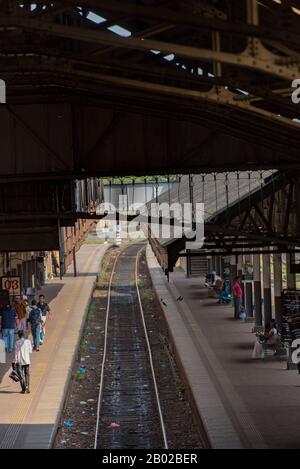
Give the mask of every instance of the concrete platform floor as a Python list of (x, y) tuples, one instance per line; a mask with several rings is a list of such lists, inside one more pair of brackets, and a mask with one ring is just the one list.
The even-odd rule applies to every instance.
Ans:
[(101, 259), (107, 247), (106, 245), (87, 244), (82, 246), (77, 255), (78, 278), (73, 278), (72, 273), (72, 266), (62, 281), (55, 279), (49, 282), (42, 290), (50, 304), (54, 319), (47, 321), (47, 333), (44, 345), (40, 348), (40, 352), (33, 352), (31, 370), (31, 394), (25, 395), (20, 394), (20, 385), (11, 381), (8, 376), (12, 357), (7, 354), (7, 365), (0, 364), (0, 449), (17, 448), (49, 448), (55, 435), (61, 408), (71, 373), (73, 361), (75, 357), (85, 317), (93, 290)]
[[(278, 361), (272, 357), (265, 360), (253, 361), (251, 357), (255, 336), (251, 332), (253, 325), (233, 318), (233, 306), (218, 305), (215, 299), (208, 299), (206, 289), (201, 286), (201, 279), (187, 279), (184, 273), (179, 271), (171, 273), (169, 285), (148, 246), (147, 258), (155, 288), (159, 297), (164, 299), (167, 305), (163, 307), (170, 331), (178, 351), (197, 406), (201, 414), (213, 447), (222, 448), (300, 448), (299, 426), (300, 422), (300, 377), (296, 371), (286, 371), (286, 361)], [(181, 302), (176, 301), (180, 294), (185, 299)]]
[(189, 324), (191, 334), (205, 356), (206, 365), (222, 400), (238, 432), (245, 447), (255, 447), (255, 441), (249, 437), (254, 432), (261, 437), (261, 444), (265, 443), (268, 448), (300, 448), (300, 436), (299, 432), (300, 416), (300, 377), (296, 371), (286, 371), (286, 361), (279, 361), (271, 357), (265, 360), (253, 361), (251, 357), (255, 336), (251, 333), (252, 325), (233, 319), (233, 306), (218, 305), (214, 299), (207, 299), (207, 289), (200, 287), (201, 279), (187, 279), (182, 272), (177, 272), (171, 276), (175, 287), (185, 300), (186, 306), (184, 313), (186, 320)]

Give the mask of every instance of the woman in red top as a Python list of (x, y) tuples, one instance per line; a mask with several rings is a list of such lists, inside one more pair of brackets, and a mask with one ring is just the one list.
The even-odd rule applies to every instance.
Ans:
[(236, 277), (234, 280), (232, 288), (233, 297), (234, 301), (234, 317), (235, 319), (239, 319), (240, 310), (241, 310), (243, 296), (243, 292), (240, 283), (240, 278)]

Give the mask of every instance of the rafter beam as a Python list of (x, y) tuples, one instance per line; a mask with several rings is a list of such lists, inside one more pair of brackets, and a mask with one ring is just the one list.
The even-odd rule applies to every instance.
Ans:
[[(300, 45), (300, 35), (292, 33), (284, 29), (278, 30), (277, 28), (269, 29), (239, 22), (228, 21), (217, 18), (210, 18), (202, 16), (199, 14), (193, 14), (185, 10), (178, 11), (172, 9), (158, 8), (151, 6), (129, 3), (124, 1), (108, 0), (80, 0), (80, 6), (96, 11), (101, 12), (105, 11), (124, 15), (139, 19), (163, 22), (194, 27), (210, 31), (217, 31), (225, 33), (269, 39), (278, 39), (282, 41), (290, 41)], [(71, 6), (78, 6), (78, 1), (74, 0), (62, 0)], [(42, 3), (42, 0), (38, 0), (38, 3)]]
[[(222, 95), (212, 91), (204, 92), (187, 88), (183, 88), (176, 86), (165, 85), (137, 79), (127, 78), (100, 73), (80, 71), (76, 69), (67, 69), (63, 66), (58, 65), (53, 67), (46, 65), (42, 65), (36, 69), (36, 73), (43, 72), (59, 73), (66, 74), (70, 74), (75, 77), (106, 83), (110, 85), (119, 86), (127, 88), (131, 88), (142, 91), (168, 95), (170, 96), (210, 102), (219, 105), (227, 106), (242, 112), (247, 112), (276, 122), (291, 128), (295, 131), (299, 131), (299, 125), (288, 119), (281, 117), (280, 119), (270, 112), (248, 105), (239, 101), (236, 96), (228, 92)], [(16, 73), (23, 70), (26, 71), (26, 68), (18, 67), (18, 69), (12, 69)], [(34, 67), (30, 66), (27, 70), (34, 71)], [(3, 72), (10, 70), (7, 67)]]
[[(244, 109), (232, 106), (233, 118), (237, 116), (238, 128), (229, 120), (228, 109), (230, 109), (229, 102), (227, 104), (227, 111), (217, 94), (207, 93), (206, 94), (198, 91), (142, 81), (116, 77), (108, 75), (71, 70), (59, 65), (51, 67), (42, 65), (35, 70), (31, 67), (27, 68), (27, 72), (35, 72), (36, 76), (40, 73), (49, 73), (53, 75), (61, 74), (63, 76), (80, 78), (88, 81), (101, 82), (120, 87), (129, 88), (145, 92), (148, 98), (149, 93), (154, 93), (164, 95), (168, 97), (179, 97), (200, 102), (209, 105), (215, 105), (219, 120), (223, 112), (226, 117), (224, 123), (218, 122), (218, 126), (226, 125), (226, 133), (239, 136), (243, 133), (244, 137), (249, 141), (259, 142), (261, 146), (269, 147), (272, 140), (272, 148), (280, 152), (288, 150), (284, 142), (289, 141), (288, 153), (295, 161), (298, 165), (300, 160), (297, 148), (300, 144), (297, 144), (298, 138), (299, 126), (291, 121), (285, 119), (288, 123), (288, 127), (284, 125), (285, 120), (261, 115), (250, 112)], [(13, 75), (26, 72), (26, 68), (19, 68), (12, 71)], [(288, 130), (293, 131), (295, 131), (291, 134), (287, 134)], [(264, 116), (264, 121), (258, 121)]]
[[(160, 61), (156, 64), (156, 57), (143, 64), (137, 63), (129, 63), (123, 59), (116, 59), (109, 57), (101, 57), (101, 59), (90, 57), (87, 58), (80, 53), (71, 52), (63, 48), (51, 48), (48, 46), (43, 47), (36, 44), (13, 45), (7, 41), (2, 43), (2, 53), (11, 56), (15, 54), (20, 65), (32, 60), (33, 55), (45, 58), (45, 56), (58, 59), (60, 65), (62, 59), (73, 64), (88, 66), (94, 72), (96, 66), (99, 71), (107, 71), (119, 73), (124, 73), (128, 76), (134, 74), (145, 80), (152, 78), (163, 81), (164, 85), (170, 80), (173, 86), (176, 82), (185, 87), (193, 86), (198, 89), (199, 85), (206, 85), (211, 89), (215, 86), (229, 87), (234, 90), (241, 89), (245, 89), (250, 93), (249, 96), (236, 95), (235, 99), (241, 106), (250, 110), (253, 103), (263, 109), (268, 110), (268, 106), (272, 107), (271, 113), (277, 116), (279, 112), (283, 116), (290, 118), (300, 117), (300, 111), (299, 107), (292, 104), (290, 97), (291, 89), (275, 89), (272, 91), (269, 87), (269, 83), (255, 86), (251, 83), (251, 75), (248, 79), (233, 78), (232, 76), (212, 77), (194, 75), (165, 61)], [(110, 51), (111, 47), (106, 49), (102, 49), (103, 52)], [(21, 59), (20, 54), (25, 54)]]
[(58, 24), (45, 23), (40, 20), (34, 20), (16, 17), (12, 18), (0, 19), (0, 26), (7, 27), (18, 27), (22, 29), (44, 33), (60, 37), (97, 44), (120, 47), (148, 52), (152, 50), (158, 50), (166, 54), (173, 54), (179, 57), (187, 58), (200, 61), (214, 62), (218, 62), (238, 67), (243, 67), (262, 72), (288, 80), (293, 80), (298, 77), (298, 68), (293, 66), (287, 67), (276, 65), (275, 61), (254, 57), (246, 53), (239, 54), (217, 51), (161, 41), (134, 37), (123, 38), (112, 33), (81, 27), (71, 27)]
[[(133, 33), (133, 37), (139, 37), (148, 38), (155, 35), (169, 30), (174, 28), (174, 25), (166, 24), (160, 24), (153, 27), (151, 27), (137, 33)], [(92, 57), (99, 56), (108, 52), (109, 52), (115, 48), (116, 47), (110, 46), (103, 49), (98, 50), (94, 51), (89, 55)]]

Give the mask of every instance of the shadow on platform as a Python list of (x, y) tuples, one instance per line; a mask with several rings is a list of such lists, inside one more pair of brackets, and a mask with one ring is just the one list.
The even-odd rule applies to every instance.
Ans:
[(0, 449), (47, 449), (53, 429), (53, 424), (9, 424), (0, 423)]

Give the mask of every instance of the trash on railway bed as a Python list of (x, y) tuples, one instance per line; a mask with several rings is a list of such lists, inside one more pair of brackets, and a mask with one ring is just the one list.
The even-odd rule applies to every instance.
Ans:
[(77, 374), (76, 375), (76, 379), (79, 380), (79, 381), (84, 379), (85, 377), (86, 368), (83, 366), (81, 366), (78, 370)]
[(69, 428), (73, 427), (74, 425), (74, 421), (72, 420), (68, 420), (64, 421), (64, 427)]
[(88, 350), (92, 352), (95, 352), (96, 350), (96, 346), (92, 344), (89, 344), (88, 346)]
[(115, 429), (116, 429), (120, 428), (120, 424), (114, 422), (110, 424), (110, 428)]

